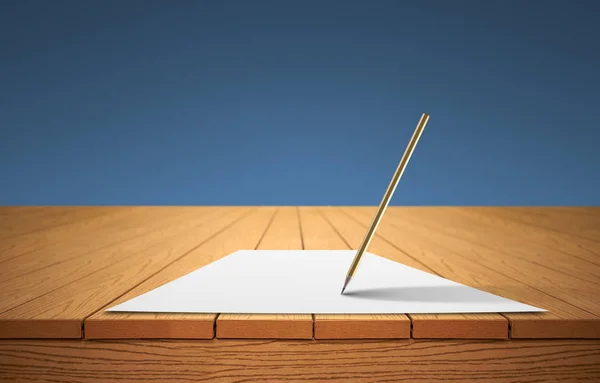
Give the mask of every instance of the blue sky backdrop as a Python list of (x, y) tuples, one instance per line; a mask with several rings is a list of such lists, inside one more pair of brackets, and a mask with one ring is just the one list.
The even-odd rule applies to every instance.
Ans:
[(265, 1), (130, 0), (79, 1), (5, 0), (0, 3), (0, 204), (139, 205), (378, 205), (422, 112), (432, 116), (392, 201), (392, 205), (600, 205), (600, 185), (600, 34), (598, 1), (494, 0), (333, 1), (329, 0)]

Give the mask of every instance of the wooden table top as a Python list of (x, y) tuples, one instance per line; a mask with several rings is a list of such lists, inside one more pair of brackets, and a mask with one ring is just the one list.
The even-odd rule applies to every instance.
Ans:
[(277, 381), (379, 382), (452, 380), (510, 382), (600, 380), (600, 208), (389, 207), (368, 251), (481, 290), (550, 310), (545, 313), (412, 315), (319, 315), (141, 314), (105, 313), (104, 309), (156, 288), (239, 249), (357, 249), (376, 207), (0, 207), (0, 380), (21, 381), (86, 382), (111, 380), (124, 381), (182, 381), (256, 382)]
[(0, 216), (0, 338), (214, 338), (286, 338), (290, 339), (427, 338), (513, 339), (520, 338), (600, 338), (600, 208), (406, 207), (389, 208), (369, 248), (371, 252), (436, 275), (492, 293), (546, 309), (548, 313), (409, 315), (307, 315), (187, 314), (127, 314), (102, 312), (108, 307), (146, 292), (240, 249), (357, 249), (376, 207), (1, 207)]

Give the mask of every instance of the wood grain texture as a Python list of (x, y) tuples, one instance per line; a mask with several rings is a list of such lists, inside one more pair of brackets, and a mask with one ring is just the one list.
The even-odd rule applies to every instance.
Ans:
[[(137, 321), (146, 321), (147, 314), (139, 313), (111, 313), (104, 310), (152, 290), (187, 274), (238, 250), (254, 248), (259, 242), (271, 220), (276, 210), (275, 208), (252, 209), (250, 214), (245, 216), (177, 260), (137, 285), (120, 295), (111, 294), (115, 298), (85, 320), (85, 335), (86, 339), (129, 338), (205, 338), (212, 337), (216, 314), (154, 314), (156, 321), (150, 326), (140, 328)], [(237, 209), (236, 215), (243, 214), (243, 210)]]
[(49, 207), (0, 207), (3, 215), (2, 220), (0, 220), (0, 241), (29, 233), (35, 233), (50, 228), (102, 215), (111, 210), (121, 210), (121, 207), (88, 207), (84, 208), (71, 206)]
[[(239, 249), (265, 248), (278, 249), (345, 249), (358, 247), (375, 207), (282, 208), (279, 221), (265, 233), (276, 207), (0, 207), (0, 337), (35, 337), (46, 338), (81, 337), (84, 318), (86, 337), (109, 338), (193, 338), (212, 337), (217, 313), (195, 316), (180, 314), (135, 315), (103, 313), (103, 309), (143, 293), (177, 278)], [(482, 318), (464, 316), (436, 318), (412, 315), (413, 336), (419, 337), (419, 331), (426, 331), (428, 337), (444, 336), (496, 338), (510, 324), (511, 338), (600, 338), (600, 273), (599, 208), (552, 208), (424, 207), (404, 208), (390, 207), (368, 251), (425, 271), (499, 295), (548, 309), (547, 313), (490, 314)], [(323, 336), (342, 338), (352, 333), (367, 337), (379, 337), (375, 331), (368, 336), (369, 325), (378, 326), (379, 320), (366, 316), (357, 318), (314, 317), (314, 332), (318, 338), (320, 320), (330, 326)], [(404, 330), (409, 318), (396, 317), (391, 320)], [(261, 326), (270, 326), (277, 321), (265, 322)], [(347, 332), (344, 323), (352, 323)]]
[(63, 336), (53, 332), (51, 337), (72, 337), (77, 327), (81, 338), (81, 326), (84, 319), (129, 290), (158, 272), (210, 238), (236, 220), (249, 209), (242, 210), (234, 209), (229, 211), (204, 214), (198, 213), (195, 217), (175, 223), (147, 235), (123, 243), (107, 253), (93, 253), (82, 256), (82, 261), (91, 271), (68, 283), (59, 285), (32, 299), (0, 313), (0, 338), (16, 338), (39, 337), (40, 329), (35, 329), (31, 324), (51, 326), (55, 329), (65, 327)]
[(57, 227), (53, 227), (39, 232), (4, 241), (0, 245), (1, 259), (0, 264), (3, 268), (0, 272), (0, 283), (5, 284), (12, 279), (38, 276), (47, 272), (52, 273), (56, 268), (67, 269), (77, 264), (77, 259), (95, 251), (101, 251), (113, 245), (132, 239), (149, 232), (157, 228), (166, 226), (185, 215), (191, 216), (189, 211), (181, 210), (175, 215), (173, 211), (168, 214), (160, 210), (151, 210), (145, 209), (119, 211), (91, 219)]
[[(44, 249), (48, 246), (64, 241), (72, 241), (82, 237), (88, 237), (94, 234), (96, 230), (100, 230), (120, 221), (134, 218), (142, 214), (151, 212), (151, 209), (147, 207), (125, 207), (121, 208), (108, 208), (104, 211), (100, 210), (96, 210), (96, 214), (87, 218), (78, 220), (74, 219), (63, 224), (3, 239), (0, 242), (0, 264), (7, 265), (3, 262), (11, 261), (9, 260)], [(19, 264), (24, 262), (19, 258)]]
[(315, 314), (314, 331), (314, 339), (407, 339), (411, 337), (411, 327), (409, 318), (403, 314)]
[[(39, 250), (34, 253), (25, 255), (14, 260), (16, 262), (24, 262), (23, 258), (32, 259), (32, 263), (27, 263), (31, 269), (28, 271), (17, 267), (20, 273), (12, 272), (12, 268), (2, 274), (6, 276), (0, 283), (0, 312), (19, 306), (48, 292), (69, 284), (97, 270), (123, 261), (125, 257), (146, 248), (156, 242), (172, 236), (181, 225), (174, 228), (171, 223), (180, 221), (179, 213), (175, 217), (161, 216), (154, 213), (149, 216), (143, 215), (127, 222), (124, 226), (108, 225), (107, 230), (88, 233), (85, 238), (75, 237), (72, 243), (64, 243)], [(193, 225), (194, 221), (183, 219), (183, 225)], [(183, 213), (189, 216), (190, 211)], [(197, 215), (204, 215), (200, 211)]]
[[(504, 219), (499, 217), (498, 211), (504, 208), (442, 208), (435, 211), (423, 208), (420, 213), (409, 211), (404, 215), (413, 221), (420, 220), (423, 225), (431, 225), (434, 220), (437, 225), (436, 229), (486, 248), (493, 246), (502, 252), (502, 261), (511, 265), (517, 265), (532, 275), (547, 275), (547, 269), (554, 275), (545, 282), (558, 286), (558, 293), (555, 288), (552, 295), (564, 301), (565, 305), (574, 304), (587, 311), (583, 313), (569, 312), (531, 313), (509, 313), (503, 314), (511, 323), (511, 337), (516, 338), (600, 338), (597, 304), (600, 300), (600, 268), (600, 244), (580, 239), (575, 240), (559, 232), (546, 231), (535, 226), (526, 225), (515, 219)], [(575, 210), (578, 216), (598, 209), (578, 208), (574, 209), (554, 208), (565, 213)], [(531, 210), (545, 212), (548, 208), (517, 208), (510, 217), (519, 212)], [(532, 284), (539, 280), (526, 278), (525, 283)], [(544, 285), (536, 287), (544, 291), (549, 291)], [(580, 305), (582, 299), (589, 304)], [(586, 288), (588, 298), (585, 299)]]
[[(575, 337), (588, 338), (597, 336), (600, 324), (598, 314), (598, 294), (578, 278), (572, 278), (558, 268), (552, 269), (547, 267), (557, 255), (547, 256), (543, 263), (535, 264), (525, 256), (537, 252), (533, 244), (521, 241), (516, 232), (500, 234), (493, 231), (484, 232), (480, 222), (460, 223), (465, 208), (437, 208), (392, 208), (379, 229), (379, 235), (387, 241), (407, 253), (418, 257), (441, 276), (508, 298), (546, 309), (551, 312), (539, 315), (538, 319), (546, 319), (543, 328), (527, 327), (531, 333), (518, 330), (520, 320), (527, 317), (513, 314), (502, 314), (511, 321), (511, 328), (516, 328), (518, 336), (535, 338), (540, 337), (570, 338)], [(484, 238), (468, 240), (444, 231), (450, 221), (454, 226), (465, 225), (465, 231)], [(367, 221), (368, 209), (345, 210), (352, 218)], [(512, 241), (517, 241), (522, 250), (515, 256), (517, 252), (504, 250), (516, 248)], [(581, 262), (573, 256), (572, 263)], [(574, 329), (566, 333), (565, 328)], [(546, 250), (546, 255), (553, 252)]]
[(341, 341), (225, 340), (215, 339), (189, 341), (88, 341), (82, 340), (44, 341), (0, 340), (0, 380), (21, 382), (48, 381), (59, 383), (87, 383), (103, 381), (130, 382), (279, 382), (283, 381), (300, 382), (310, 381), (319, 382), (367, 383), (378, 382), (435, 382), (439, 381), (519, 383), (600, 381), (600, 340), (522, 340), (518, 341), (478, 340), (397, 340)]
[(488, 214), (496, 215), (510, 221), (523, 223), (523, 224), (566, 236), (571, 236), (573, 239), (584, 240), (600, 241), (600, 207), (590, 207), (568, 208), (564, 207), (546, 208), (519, 207), (497, 208), (491, 208), (487, 207), (482, 209)]
[[(577, 262), (572, 262), (573, 266), (591, 266), (597, 271), (600, 267), (600, 243), (592, 240), (575, 237), (562, 232), (548, 230), (524, 223), (512, 217), (515, 213), (507, 217), (495, 208), (475, 208), (471, 209), (455, 209), (449, 210), (447, 215), (458, 217), (457, 224), (475, 221), (477, 225), (492, 231), (492, 238), (500, 238), (506, 235), (511, 235), (511, 242), (519, 241), (528, 243), (523, 247), (536, 256), (538, 252), (542, 255), (548, 251), (552, 251), (552, 262), (557, 255), (561, 259), (566, 258), (569, 262), (576, 258)], [(449, 230), (455, 229), (450, 225)], [(539, 251), (532, 252), (535, 248)]]
[[(314, 314), (314, 339), (345, 339), (410, 338), (410, 319), (404, 314), (385, 315), (375, 315), (371, 314), (357, 315), (328, 315)], [(310, 250), (349, 250), (350, 246), (325, 219), (317, 208), (305, 207), (299, 207), (299, 213), (305, 249)], [(341, 287), (344, 281), (339, 281)]]
[(311, 314), (220, 314), (216, 322), (216, 337), (222, 339), (311, 339), (313, 336), (313, 320)]
[[(431, 315), (423, 315), (415, 317), (408, 315), (412, 323), (413, 329), (416, 325), (419, 329), (417, 335), (421, 338), (437, 338), (442, 335), (447, 338), (497, 338), (500, 332), (499, 328), (503, 325), (502, 338), (508, 334), (508, 321), (501, 315), (494, 313), (484, 315), (460, 314), (450, 317), (438, 317)], [(321, 208), (320, 210), (328, 221), (354, 249), (359, 246), (367, 226), (372, 218), (369, 213), (374, 213), (374, 209), (366, 209), (367, 214), (362, 213), (360, 208), (343, 208), (339, 209), (327, 208)], [(385, 221), (382, 221), (372, 241), (368, 251), (426, 272), (439, 275), (439, 271), (434, 269), (422, 255), (413, 256), (383, 239), (380, 234), (383, 226), (385, 232)], [(429, 321), (434, 319), (442, 323), (436, 328), (428, 325)], [(450, 276), (442, 276), (449, 279), (454, 279)], [(358, 218), (352, 219), (353, 215), (357, 215)], [(464, 328), (470, 329), (467, 333)], [(462, 319), (464, 324), (460, 324)], [(427, 330), (432, 330), (431, 334)]]
[[(260, 338), (269, 339), (273, 338), (290, 339), (310, 339), (313, 335), (313, 319), (311, 314), (283, 314), (271, 315), (267, 314), (253, 315), (241, 313), (242, 314), (219, 314), (216, 323), (216, 338), (237, 338), (256, 339)], [(255, 248), (262, 250), (276, 250), (280, 249), (291, 250), (303, 250), (303, 241), (297, 207), (280, 207), (274, 217), (273, 221), (267, 228), (263, 236)]]
[(214, 326), (217, 314), (152, 313), (130, 313), (106, 312), (87, 321), (84, 334), (87, 339), (212, 339), (214, 335)]
[[(446, 339), (450, 338), (465, 339), (509, 339), (509, 333), (505, 318), (499, 315), (479, 314), (410, 314), (409, 317), (413, 324), (412, 333), (412, 337), (416, 339)], [(486, 323), (482, 327), (481, 323)]]

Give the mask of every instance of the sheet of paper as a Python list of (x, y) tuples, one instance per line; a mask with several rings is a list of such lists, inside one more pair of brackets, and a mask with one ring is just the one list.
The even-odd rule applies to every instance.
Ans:
[(373, 314), (396, 313), (465, 313), (504, 312), (539, 312), (545, 310), (487, 293), (407, 266), (370, 253), (365, 253), (357, 271), (344, 294), (340, 294), (348, 268), (356, 252), (351, 250), (320, 251), (286, 250), (241, 250), (160, 287), (109, 309), (108, 311), (190, 313), (264, 313), (283, 314), (287, 313), (338, 314), (368, 313)]

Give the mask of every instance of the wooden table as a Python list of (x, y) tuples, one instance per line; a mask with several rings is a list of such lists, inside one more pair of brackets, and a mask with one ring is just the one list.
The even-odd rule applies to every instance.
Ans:
[(600, 380), (600, 208), (390, 207), (368, 251), (416, 268), (502, 296), (550, 310), (546, 313), (413, 315), (324, 315), (136, 314), (106, 313), (102, 310), (160, 286), (239, 249), (357, 249), (376, 207), (242, 207), (0, 207), (0, 380), (71, 382), (114, 380), (129, 381), (302, 381), (379, 382), (452, 380), (518, 382)]

